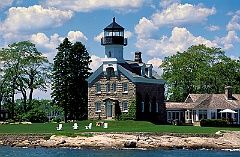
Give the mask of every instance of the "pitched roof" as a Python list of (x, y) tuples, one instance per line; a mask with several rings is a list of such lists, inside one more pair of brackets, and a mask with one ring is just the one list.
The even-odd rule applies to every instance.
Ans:
[[(141, 65), (139, 65), (144, 63), (140, 63), (133, 61), (127, 61), (124, 63), (118, 63), (117, 65), (117, 69), (121, 72), (129, 79), (133, 82), (139, 82), (150, 83), (161, 84), (165, 84), (166, 80), (162, 79), (162, 77), (160, 77), (153, 69), (152, 77), (150, 78), (146, 76), (143, 76), (137, 71), (141, 70)], [(87, 80), (89, 84), (90, 83), (99, 75), (103, 72), (103, 66), (101, 65), (95, 72), (91, 74)]]
[(228, 100), (225, 94), (189, 94), (185, 101), (186, 102), (179, 103), (167, 102), (166, 104), (166, 108), (201, 108), (205, 109), (210, 108), (214, 109), (231, 108), (240, 108), (240, 94), (233, 94), (233, 100)]
[(104, 27), (104, 31), (107, 30), (122, 30), (123, 32), (124, 28), (115, 22), (115, 16), (113, 19), (113, 22), (105, 28)]

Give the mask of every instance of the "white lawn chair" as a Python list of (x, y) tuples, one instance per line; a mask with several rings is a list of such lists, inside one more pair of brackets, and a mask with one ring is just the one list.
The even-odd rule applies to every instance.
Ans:
[(87, 126), (84, 127), (87, 129), (91, 129), (92, 127), (92, 123), (91, 123)]
[(108, 123), (104, 123), (104, 127), (105, 129), (108, 128)]
[(78, 128), (78, 127), (77, 123), (74, 123), (73, 128), (73, 130), (77, 130)]
[(57, 132), (58, 131), (62, 130), (62, 124), (59, 124), (59, 126), (55, 128), (57, 128)]

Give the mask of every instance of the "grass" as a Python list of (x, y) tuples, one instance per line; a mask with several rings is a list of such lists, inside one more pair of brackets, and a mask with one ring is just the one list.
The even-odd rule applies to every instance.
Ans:
[[(95, 126), (96, 122), (99, 122), (96, 120), (87, 120), (85, 121), (77, 121), (79, 130), (74, 130), (72, 129), (73, 123), (64, 123), (63, 126), (63, 130), (61, 131), (57, 131), (56, 128), (59, 125), (56, 123), (44, 123), (22, 124), (8, 124), (0, 125), (0, 134), (25, 134), (30, 133), (37, 134), (46, 133), (60, 135), (64, 135), (75, 136), (72, 134), (82, 134), (83, 136), (88, 135), (90, 135), (90, 132), (158, 132), (181, 133), (197, 133), (212, 134), (220, 130), (227, 130), (240, 131), (240, 128), (234, 127), (208, 127), (186, 126), (163, 125), (157, 125), (150, 123), (152, 122), (140, 121), (116, 121), (112, 120), (106, 121), (108, 120), (102, 120), (103, 122), (107, 122), (108, 124), (108, 128), (104, 130), (103, 126)], [(93, 123), (92, 129), (90, 130), (86, 130), (85, 128), (90, 122)]]

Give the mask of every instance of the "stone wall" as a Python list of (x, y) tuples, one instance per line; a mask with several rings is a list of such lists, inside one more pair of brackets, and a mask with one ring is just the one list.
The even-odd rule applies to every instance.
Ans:
[[(115, 107), (116, 103), (118, 103), (120, 107), (121, 111), (122, 109), (122, 101), (127, 101), (129, 105), (130, 103), (135, 97), (136, 93), (135, 84), (133, 83), (126, 77), (120, 72), (117, 73), (119, 74), (108, 78), (103, 73), (98, 76), (88, 88), (88, 119), (98, 119), (100, 113), (96, 113), (96, 104), (97, 102), (101, 102), (101, 111), (100, 116), (103, 120), (107, 118), (106, 111), (106, 107), (107, 101), (108, 101), (113, 104), (112, 107), (112, 118), (116, 117), (115, 116)], [(122, 89), (122, 83), (128, 83), (128, 92), (123, 94)], [(97, 83), (101, 84), (101, 93), (97, 93), (96, 90), (96, 84), (99, 84)], [(106, 89), (107, 83), (110, 83), (111, 89), (110, 93), (109, 91), (108, 93)], [(112, 84), (116, 82), (116, 92), (113, 92)]]

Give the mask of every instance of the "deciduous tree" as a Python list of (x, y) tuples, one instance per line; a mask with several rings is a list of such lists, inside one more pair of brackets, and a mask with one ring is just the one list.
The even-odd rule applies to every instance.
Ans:
[(206, 93), (214, 93), (216, 94), (224, 92), (224, 86), (231, 86), (236, 87), (237, 81), (237, 75), (239, 78), (239, 64), (236, 60), (232, 60), (224, 54), (226, 53), (219, 48), (210, 48), (203, 45), (195, 45), (190, 47), (189, 47), (187, 51), (182, 52), (178, 52), (174, 55), (165, 58), (161, 66), (160, 67), (164, 70), (162, 77), (167, 80), (167, 89), (169, 101), (184, 101), (188, 94), (191, 93), (203, 94)]

